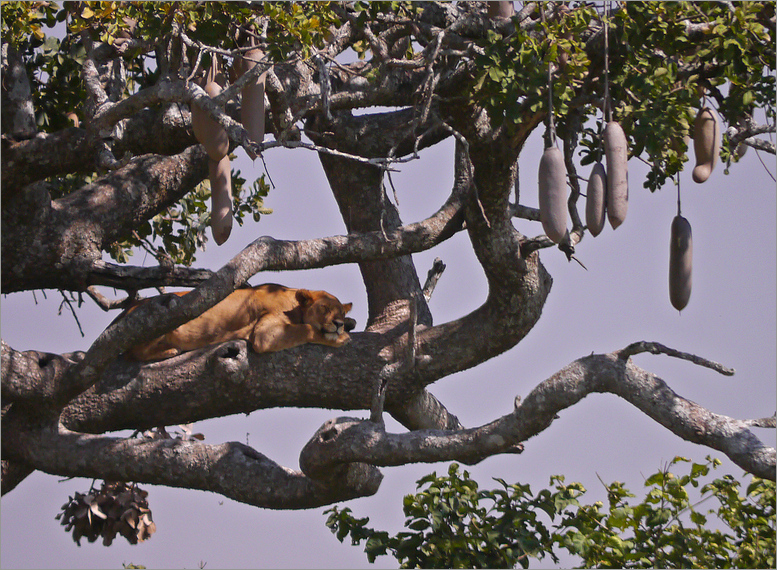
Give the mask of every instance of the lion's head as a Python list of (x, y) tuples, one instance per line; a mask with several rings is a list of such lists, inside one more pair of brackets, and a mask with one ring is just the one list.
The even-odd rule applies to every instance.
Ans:
[(312, 291), (301, 289), (295, 294), (302, 310), (302, 319), (303, 323), (311, 325), (321, 331), (328, 340), (337, 341), (343, 334), (355, 329), (356, 320), (345, 316), (352, 309), (352, 303), (343, 304), (334, 296), (324, 291)]

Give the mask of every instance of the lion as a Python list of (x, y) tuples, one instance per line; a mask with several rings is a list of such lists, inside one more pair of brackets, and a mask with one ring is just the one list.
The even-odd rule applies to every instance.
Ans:
[[(275, 284), (264, 284), (259, 286), (237, 289), (223, 300), (199, 316), (168, 333), (150, 341), (137, 345), (128, 351), (130, 357), (139, 361), (158, 361), (207, 346), (237, 339), (246, 340), (256, 353), (280, 351), (308, 343), (312, 343), (339, 348), (351, 340), (348, 332), (355, 328), (356, 320), (345, 316), (352, 309), (352, 303), (343, 304), (335, 297), (325, 291), (314, 291), (303, 289), (295, 289)], [(125, 315), (149, 299), (144, 299), (128, 309)], [(176, 295), (183, 296), (189, 292), (177, 292)]]

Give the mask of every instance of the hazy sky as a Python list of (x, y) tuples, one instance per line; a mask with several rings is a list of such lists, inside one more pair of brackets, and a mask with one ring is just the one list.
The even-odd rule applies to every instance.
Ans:
[[(718, 413), (743, 419), (770, 416), (776, 402), (775, 184), (752, 148), (727, 177), (720, 162), (706, 184), (691, 182), (692, 162), (681, 176), (683, 213), (692, 225), (694, 245), (693, 294), (682, 315), (670, 306), (667, 281), (670, 224), (676, 211), (676, 191), (672, 184), (653, 194), (641, 186), (647, 169), (638, 159), (629, 161), (630, 200), (627, 220), (615, 233), (608, 226), (598, 238), (585, 237), (576, 254), (588, 271), (554, 248), (540, 253), (555, 282), (539, 323), (518, 347), (478, 367), (441, 380), (429, 389), (467, 426), (479, 426), (511, 411), (515, 395), (526, 395), (535, 385), (575, 359), (596, 352), (609, 352), (639, 340), (652, 340), (735, 367), (737, 375), (729, 377), (665, 356), (638, 355), (635, 362), (665, 379), (676, 392)], [(35, 472), (2, 500), (0, 563), (4, 568), (118, 568), (130, 562), (153, 568), (197, 568), (203, 561), (207, 568), (347, 568), (368, 566), (362, 548), (339, 543), (325, 526), (324, 508), (291, 512), (270, 511), (243, 505), (215, 494), (145, 485), (158, 532), (147, 542), (133, 547), (119, 537), (110, 548), (84, 540), (79, 549), (54, 517), (72, 493), (88, 491), (91, 480), (68, 480)], [(742, 470), (718, 452), (681, 440), (624, 401), (612, 395), (592, 395), (565, 412), (542, 434), (526, 442), (524, 454), (492, 457), (468, 469), (484, 488), (495, 488), (492, 476), (531, 484), (533, 491), (546, 487), (553, 473), (585, 484), (589, 503), (604, 496), (596, 474), (608, 483), (618, 479), (640, 496), (644, 478), (679, 454), (700, 462), (709, 454), (724, 460), (716, 474), (730, 473), (745, 480)], [(275, 150), (266, 152), (267, 167), (276, 185), (265, 202), (275, 213), (234, 229), (229, 241), (219, 248), (211, 241), (196, 265), (216, 270), (259, 235), (283, 239), (302, 239), (342, 234), (345, 230), (316, 155), (308, 150)], [(54, 352), (85, 350), (116, 315), (102, 312), (88, 298), (78, 314), (86, 335), (83, 339), (67, 310), (59, 317), (60, 293), (48, 290), (45, 295), (26, 292), (2, 297), (2, 338), (17, 350), (35, 349)], [(342, 414), (338, 410), (288, 409), (262, 411), (194, 424), (210, 443), (244, 441), (279, 463), (297, 470), (300, 449), (325, 420)], [(413, 257), (422, 281), (436, 256), (448, 265), (429, 304), (436, 324), (457, 318), (483, 303), (487, 285), (464, 232), (436, 248)], [(403, 222), (414, 222), (433, 213), (449, 195), (453, 179), (453, 143), (445, 141), (393, 175)], [(394, 533), (402, 529), (401, 497), (415, 491), (415, 481), (432, 470), (445, 474), (448, 463), (383, 468), (385, 477), (377, 496), (346, 502), (357, 517), (370, 516), (371, 526)], [(356, 265), (317, 270), (256, 275), (250, 283), (273, 282), (328, 290), (345, 302), (353, 302), (358, 331), (363, 329), (367, 314), (366, 294)], [(536, 207), (536, 176), (542, 145), (539, 128), (520, 157), (521, 202)], [(260, 161), (253, 165), (239, 149), (236, 164), (249, 183), (263, 171)], [(529, 236), (541, 233), (540, 223), (515, 219), (516, 228)], [(756, 429), (757, 436), (774, 446), (774, 430)], [(374, 567), (391, 568), (397, 565), (392, 557), (381, 557)], [(153, 265), (143, 254), (132, 259), (133, 264)], [(761, 155), (773, 175), (775, 156)], [(389, 418), (389, 431), (404, 430)], [(549, 567), (548, 558), (534, 567)], [(368, 417), (368, 412), (347, 414)]]

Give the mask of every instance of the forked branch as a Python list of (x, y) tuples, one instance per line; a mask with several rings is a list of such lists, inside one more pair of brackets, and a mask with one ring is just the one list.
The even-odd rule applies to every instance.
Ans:
[(514, 411), (484, 426), (461, 430), (422, 430), (401, 434), (387, 434), (382, 424), (345, 418), (328, 422), (301, 452), (301, 467), (317, 476), (329, 469), (355, 462), (384, 466), (418, 462), (458, 461), (468, 464), (476, 463), (492, 455), (515, 451), (515, 446), (549, 427), (559, 412), (592, 393), (613, 393), (626, 400), (682, 438), (723, 452), (735, 463), (750, 473), (771, 480), (775, 479), (775, 449), (764, 445), (747, 427), (774, 424), (769, 418), (762, 420), (740, 420), (716, 414), (676, 394), (663, 380), (633, 364), (628, 355), (649, 350), (680, 357), (727, 374), (730, 370), (705, 359), (652, 343), (634, 343), (625, 349), (608, 354), (588, 356), (577, 360), (540, 384), (521, 401), (517, 399)]

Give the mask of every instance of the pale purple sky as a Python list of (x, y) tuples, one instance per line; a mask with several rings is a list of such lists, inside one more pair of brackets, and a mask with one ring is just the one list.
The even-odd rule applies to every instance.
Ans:
[[(732, 378), (665, 356), (638, 355), (635, 362), (665, 379), (674, 391), (718, 413), (744, 419), (774, 414), (776, 393), (775, 184), (752, 148), (727, 177), (720, 162), (706, 184), (691, 182), (692, 162), (681, 175), (683, 213), (692, 225), (694, 245), (693, 294), (682, 315), (671, 307), (668, 294), (669, 229), (677, 208), (674, 184), (652, 194), (641, 186), (648, 168), (635, 158), (629, 162), (630, 200), (627, 221), (613, 233), (609, 226), (596, 239), (587, 235), (576, 251), (587, 271), (554, 248), (541, 251), (541, 258), (555, 281), (540, 321), (519, 346), (478, 367), (439, 381), (429, 389), (467, 426), (481, 425), (511, 411), (515, 395), (526, 395), (535, 385), (575, 359), (595, 352), (609, 352), (639, 340), (653, 340), (736, 368)], [(148, 542), (133, 547), (119, 537), (110, 548), (83, 540), (80, 549), (54, 518), (70, 494), (88, 490), (91, 480), (69, 480), (35, 472), (2, 500), (0, 564), (4, 568), (118, 568), (130, 562), (153, 568), (225, 568), (355, 568), (369, 565), (361, 548), (339, 543), (325, 526), (324, 508), (289, 512), (271, 511), (243, 505), (214, 494), (146, 485), (157, 531)], [(683, 441), (618, 397), (594, 394), (564, 412), (545, 432), (526, 442), (524, 454), (492, 457), (468, 469), (484, 489), (498, 486), (490, 477), (531, 484), (534, 491), (547, 487), (550, 475), (561, 474), (586, 486), (588, 503), (605, 498), (597, 475), (608, 483), (618, 479), (639, 496), (643, 491), (643, 479), (679, 454), (700, 462), (709, 454), (724, 461), (717, 473), (742, 477), (742, 470), (718, 452)], [(218, 248), (211, 240), (196, 266), (216, 270), (259, 235), (283, 239), (302, 239), (342, 234), (345, 230), (316, 155), (308, 150), (275, 150), (266, 152), (267, 165), (275, 185), (265, 203), (275, 213), (235, 229), (226, 244)], [(86, 335), (82, 339), (70, 314), (56, 315), (61, 298), (56, 291), (47, 291), (47, 298), (27, 292), (2, 297), (2, 338), (17, 350), (34, 349), (55, 352), (85, 350), (113, 318), (88, 300), (78, 313)], [(262, 411), (194, 424), (210, 444), (233, 440), (246, 442), (279, 463), (298, 470), (298, 451), (324, 421), (341, 414), (338, 410), (287, 409)], [(413, 256), (422, 281), (436, 256), (448, 265), (429, 304), (436, 324), (457, 318), (483, 303), (487, 286), (464, 232), (432, 250)], [(453, 182), (452, 141), (445, 141), (393, 175), (403, 222), (414, 222), (433, 213), (448, 196)], [(370, 516), (370, 526), (394, 533), (402, 529), (401, 497), (415, 491), (415, 481), (429, 472), (446, 473), (448, 463), (383, 468), (385, 477), (377, 496), (346, 502), (358, 517)], [(366, 294), (356, 265), (307, 271), (256, 275), (250, 283), (274, 282), (327, 290), (353, 305), (358, 331), (363, 329), (367, 313)], [(536, 176), (542, 147), (540, 127), (533, 135), (520, 158), (521, 202), (536, 207)], [(263, 170), (239, 149), (236, 165), (250, 184)], [(529, 236), (541, 233), (540, 223), (515, 219), (515, 227)], [(775, 445), (774, 430), (755, 429), (765, 443)], [(375, 568), (396, 568), (393, 557), (380, 557)], [(775, 156), (763, 154), (761, 158), (775, 173)], [(139, 254), (130, 263), (151, 265), (153, 261)], [(388, 430), (401, 432), (403, 428), (389, 418)], [(548, 558), (532, 567), (550, 567)], [(367, 411), (347, 414), (367, 417)], [(590, 167), (578, 170), (585, 177)]]

